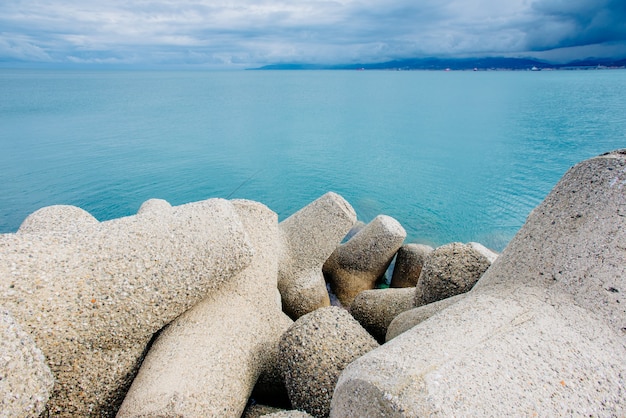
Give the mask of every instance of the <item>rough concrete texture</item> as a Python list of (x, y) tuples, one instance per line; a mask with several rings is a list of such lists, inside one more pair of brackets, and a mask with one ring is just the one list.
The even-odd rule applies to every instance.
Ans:
[(414, 308), (415, 288), (399, 288), (395, 289), (389, 288), (387, 289), (381, 289), (367, 290), (358, 294), (350, 307), (350, 314), (380, 343), (384, 343), (389, 324), (401, 313)]
[(457, 302), (465, 297), (468, 293), (464, 293), (458, 295), (425, 305), (413, 308), (400, 313), (392, 320), (387, 329), (385, 340), (387, 342), (410, 329), (446, 308)]
[(356, 213), (349, 203), (337, 194), (329, 192), (319, 198), (280, 223), (280, 228), (283, 239), (283, 253), (279, 268), (278, 287), (282, 296), (283, 310), (291, 317), (295, 319), (320, 307), (329, 306), (330, 301), (322, 271), (322, 265), (356, 222)]
[(281, 412), (286, 411), (283, 409), (269, 406), (260, 404), (254, 404), (252, 405), (248, 404), (240, 418), (257, 418), (271, 414), (277, 412)]
[(468, 244), (477, 251), (487, 258), (490, 264), (493, 264), (498, 257), (498, 253), (490, 249), (479, 243), (475, 242), (469, 242)]
[(532, 211), (523, 227), (480, 281), (478, 287), (503, 286), (507, 288), (519, 284), (545, 286), (551, 294), (564, 292), (570, 294), (577, 305), (599, 314), (608, 321), (616, 332), (626, 335), (626, 307), (622, 295), (626, 290), (626, 149), (591, 159), (579, 164), (570, 170), (547, 197), (543, 203)]
[(344, 306), (350, 306), (357, 294), (364, 290), (373, 289), (377, 280), (382, 277), (406, 237), (406, 232), (399, 222), (387, 215), (379, 215), (356, 234), (350, 240), (336, 248), (324, 264), (323, 269), (324, 274), (330, 283), (333, 291)]
[(475, 299), (467, 297), (351, 364), (340, 377), (333, 399), (331, 417), (361, 416), (374, 417), (461, 416), (624, 416), (624, 347), (619, 338), (595, 317), (564, 299), (558, 309), (543, 301), (543, 289), (530, 288), (527, 295), (516, 294), (515, 301), (486, 293)]
[(276, 412), (269, 414), (263, 415), (263, 417), (270, 418), (313, 418), (313, 416), (305, 412), (296, 410), (291, 410), (289, 411), (284, 411)]
[(216, 290), (252, 261), (252, 249), (242, 224), (232, 204), (226, 200), (213, 199), (174, 207), (163, 201), (148, 202), (137, 215), (100, 223), (87, 212), (73, 206), (51, 206), (29, 215), (16, 234), (0, 234), (0, 301), (31, 336), (42, 351), (56, 379), (53, 393), (47, 405), (48, 414), (56, 416), (113, 416), (121, 402), (147, 345), (153, 334), (204, 297), (208, 292)]
[(260, 203), (239, 200), (232, 202), (254, 248), (254, 255), (251, 265), (237, 275), (221, 289), (213, 293), (173, 321), (159, 336), (152, 346), (116, 417), (174, 416), (195, 417), (208, 417), (241, 416), (255, 384), (261, 373), (276, 363), (279, 338), (292, 322), (282, 311), (274, 296), (277, 285), (279, 233), (277, 215)]
[(51, 393), (54, 382), (54, 378), (46, 363), (43, 354), (36, 346), (32, 339), (11, 316), (5, 309), (0, 308), (0, 417), (38, 417), (44, 411), (46, 403)]
[(316, 417), (324, 417), (328, 416), (332, 394), (341, 371), (352, 361), (378, 346), (375, 340), (344, 309), (337, 307), (324, 307), (301, 317), (282, 336), (279, 347), (279, 362), (293, 407), (307, 412)]
[(415, 289), (415, 306), (421, 306), (427, 304), (469, 291), (476, 283), (491, 264), (489, 259), (471, 245), (459, 243), (451, 243), (437, 248), (428, 255), (424, 265)]
[(624, 416), (626, 412), (626, 313), (622, 296), (626, 282), (626, 149), (581, 162), (570, 169), (545, 200), (529, 216), (525, 224), (477, 285), (466, 297), (354, 362), (342, 373), (333, 398), (331, 416), (408, 417), (427, 415), (454, 416)]
[(397, 252), (395, 264), (390, 285), (390, 287), (395, 288), (415, 287), (417, 283), (422, 270), (423, 266), (428, 254), (433, 251), (433, 247), (427, 245), (410, 243), (402, 246)]

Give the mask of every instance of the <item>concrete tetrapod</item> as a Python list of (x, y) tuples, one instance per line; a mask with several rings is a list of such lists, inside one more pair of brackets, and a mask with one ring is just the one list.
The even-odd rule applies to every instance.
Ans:
[(279, 266), (278, 287), (282, 297), (283, 309), (289, 316), (295, 319), (318, 308), (331, 305), (321, 267), (333, 251), (356, 222), (356, 213), (347, 201), (335, 193), (329, 192), (292, 215), (279, 224), (282, 236), (283, 252)]
[(332, 400), (331, 417), (360, 416), (412, 417), (429, 415), (450, 416), (562, 416), (566, 415), (623, 416), (626, 412), (626, 312), (621, 296), (626, 287), (626, 149), (581, 162), (569, 170), (544, 201), (529, 216), (526, 223), (474, 288), (462, 299), (349, 365), (341, 375)]
[(406, 237), (406, 232), (397, 220), (385, 215), (379, 215), (345, 243), (336, 248), (324, 264), (323, 271), (330, 283), (333, 291), (344, 306), (350, 306), (357, 294), (364, 290), (373, 289), (377, 280), (382, 277), (389, 266), (394, 256)]
[[(395, 318), (414, 308), (425, 304), (434, 305), (436, 301), (443, 299), (452, 299), (451, 296), (468, 292), (498, 255), (478, 243), (463, 244), (453, 243), (439, 247), (435, 250), (426, 246), (414, 244), (403, 245), (398, 252), (394, 276), (398, 280), (403, 280), (412, 268), (419, 267), (420, 273), (417, 286), (363, 291), (357, 295), (350, 307), (350, 312), (380, 343), (384, 342), (390, 325)], [(416, 320), (420, 323), (427, 311), (415, 308), (413, 319), (404, 322), (404, 326)], [(404, 273), (395, 274), (399, 267)], [(395, 332), (403, 332), (400, 326)], [(431, 309), (443, 309), (432, 306)]]
[(44, 410), (54, 383), (54, 378), (44, 359), (42, 352), (38, 349), (30, 336), (19, 326), (5, 309), (0, 308), (0, 417), (39, 417)]
[(403, 333), (411, 328), (452, 305), (465, 297), (468, 293), (463, 293), (442, 300), (403, 311), (393, 318), (386, 331), (385, 341), (388, 341)]
[(172, 208), (166, 201), (148, 201), (137, 215), (100, 223), (84, 210), (71, 206), (54, 206), (41, 209), (28, 217), (16, 234), (0, 234), (0, 304), (9, 310), (15, 319), (32, 337), (43, 353), (56, 381), (46, 408), (51, 416), (114, 416), (136, 371), (138, 362), (153, 334), (203, 298), (220, 287), (251, 262), (252, 250), (242, 224), (232, 204), (222, 199), (213, 199)]
[(415, 289), (415, 306), (421, 306), (467, 292), (472, 288), (491, 264), (489, 260), (484, 254), (471, 244), (451, 243), (439, 247), (428, 254)]
[(404, 245), (398, 250), (391, 280), (390, 287), (395, 288), (415, 287), (417, 283), (425, 261), (429, 253), (433, 252), (433, 248), (427, 245), (410, 243)]
[(251, 265), (233, 278), (228, 285), (207, 297), (168, 325), (153, 344), (116, 417), (174, 416), (195, 417), (208, 417), (241, 416), (254, 385), (261, 373), (276, 362), (279, 339), (292, 322), (282, 311), (276, 298), (279, 236), (277, 215), (262, 204), (250, 201), (234, 200), (233, 204), (244, 226), (255, 252)]
[(283, 334), (279, 346), (279, 362), (293, 407), (307, 412), (316, 417), (320, 418), (328, 416), (331, 398), (337, 380), (341, 372), (350, 362), (378, 346), (377, 342), (368, 334), (348, 312), (341, 308), (332, 306), (322, 308), (301, 317)]
[(385, 342), (385, 338), (388, 326), (398, 315), (410, 309), (414, 308), (415, 288), (389, 288), (385, 289), (364, 290), (357, 295), (350, 307), (350, 312), (355, 319), (381, 344)]

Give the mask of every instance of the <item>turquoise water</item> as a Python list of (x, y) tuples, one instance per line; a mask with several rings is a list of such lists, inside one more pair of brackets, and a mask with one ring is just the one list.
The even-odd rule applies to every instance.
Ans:
[(329, 190), (342, 194), (354, 207), (364, 222), (381, 213), (396, 217), (408, 231), (409, 241), (438, 245), (454, 241), (478, 241), (500, 251), (524, 222), (526, 217), (573, 163), (626, 145), (626, 71), (484, 72), (394, 72), (320, 71), (154, 72), (0, 70), (0, 232), (15, 232), (26, 215), (43, 206), (68, 203), (82, 207), (101, 220), (134, 214), (144, 200), (155, 197), (177, 204), (214, 197), (247, 198), (263, 202), (284, 218)]

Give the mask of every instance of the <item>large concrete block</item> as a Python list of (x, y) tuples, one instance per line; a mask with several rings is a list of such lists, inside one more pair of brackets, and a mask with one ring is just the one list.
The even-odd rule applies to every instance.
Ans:
[(389, 341), (399, 335), (403, 333), (448, 307), (462, 299), (467, 295), (467, 293), (463, 293), (442, 300), (403, 311), (393, 318), (387, 328), (385, 341)]
[(476, 283), (491, 264), (488, 258), (479, 250), (470, 244), (456, 243), (450, 243), (437, 248), (428, 254), (415, 289), (415, 306), (421, 306), (454, 296), (469, 291)]
[(54, 384), (54, 378), (46, 363), (43, 354), (36, 346), (32, 339), (11, 316), (5, 309), (0, 308), (0, 417), (39, 417), (44, 410)]
[(337, 194), (329, 192), (319, 198), (280, 223), (283, 243), (283, 251), (279, 269), (278, 287), (282, 296), (283, 306), (284, 311), (291, 317), (295, 319), (320, 307), (329, 306), (330, 301), (322, 271), (322, 266), (333, 251), (356, 222), (356, 214), (348, 202)]
[(391, 280), (390, 287), (395, 288), (415, 287), (417, 283), (427, 256), (434, 250), (429, 245), (409, 243), (404, 245), (398, 250)]
[(366, 290), (358, 294), (350, 307), (350, 312), (355, 319), (380, 343), (384, 343), (387, 330), (391, 322), (400, 314), (410, 309), (414, 308), (415, 288), (390, 288), (382, 289)]
[(237, 275), (221, 289), (213, 293), (168, 325), (153, 344), (118, 413), (118, 417), (168, 416), (207, 417), (241, 416), (257, 379), (276, 362), (279, 339), (292, 322), (283, 312), (275, 297), (277, 286), (279, 233), (277, 215), (261, 204), (249, 201), (232, 201), (254, 249), (254, 255), (251, 265)]
[(394, 256), (406, 237), (406, 232), (397, 220), (385, 215), (379, 215), (345, 243), (336, 248), (324, 264), (323, 271), (330, 283), (333, 291), (344, 306), (350, 306), (357, 294), (364, 290), (373, 289), (377, 280), (382, 277), (389, 266)]
[(577, 305), (602, 315), (615, 331), (623, 335), (626, 324), (626, 312), (621, 295), (626, 287), (626, 194), (626, 150), (621, 150), (582, 162), (570, 169), (541, 204), (531, 212), (526, 223), (478, 283), (476, 288), (495, 287), (512, 289), (521, 286), (543, 286), (549, 294), (568, 293)]
[(0, 304), (11, 311), (15, 319), (32, 337), (44, 354), (57, 382), (46, 408), (53, 416), (114, 416), (133, 377), (145, 349), (153, 334), (213, 291), (221, 287), (252, 261), (252, 248), (236, 210), (230, 202), (218, 198), (174, 207), (163, 201), (151, 201), (135, 216), (100, 222), (81, 209), (69, 206), (54, 206), (39, 210), (26, 219), (16, 234), (0, 234)]
[(331, 416), (409, 417), (429, 415), (452, 416), (623, 416), (626, 412), (626, 311), (621, 297), (626, 284), (626, 149), (581, 162), (569, 170), (544, 201), (531, 213), (523, 227), (474, 288), (464, 298), (359, 359), (346, 368), (340, 378), (332, 401)]
[(316, 417), (320, 418), (328, 416), (331, 398), (337, 380), (342, 370), (355, 359), (378, 346), (377, 342), (344, 309), (337, 307), (324, 307), (301, 317), (285, 332), (280, 341), (279, 362), (293, 407), (307, 412)]
[(619, 416), (624, 414), (624, 361), (625, 349), (622, 341), (595, 316), (564, 299), (559, 309), (543, 302), (543, 289), (529, 288), (526, 293), (511, 300), (498, 294), (483, 294), (478, 298), (467, 297), (359, 359), (346, 368), (338, 381), (331, 407), (331, 417), (363, 416), (372, 417), (465, 416)]

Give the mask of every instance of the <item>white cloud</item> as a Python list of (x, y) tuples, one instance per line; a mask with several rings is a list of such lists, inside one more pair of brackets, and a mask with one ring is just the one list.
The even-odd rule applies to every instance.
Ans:
[(2, 32), (4, 33), (0, 33), (0, 60), (33, 61), (38, 61), (49, 62), (53, 59), (46, 53), (44, 49), (36, 45), (36, 42), (21, 34)]
[[(98, 0), (13, 0), (0, 3), (0, 27), (6, 31), (0, 39), (0, 60), (123, 62), (155, 64), (161, 62), (202, 63), (246, 66), (282, 61), (337, 62), (378, 61), (424, 55), (524, 53), (529, 51), (589, 45), (601, 45), (626, 39), (624, 0), (385, 0), (312, 0), (308, 1), (232, 0), (110, 0), (105, 2)], [(594, 50), (608, 52), (607, 47)]]

